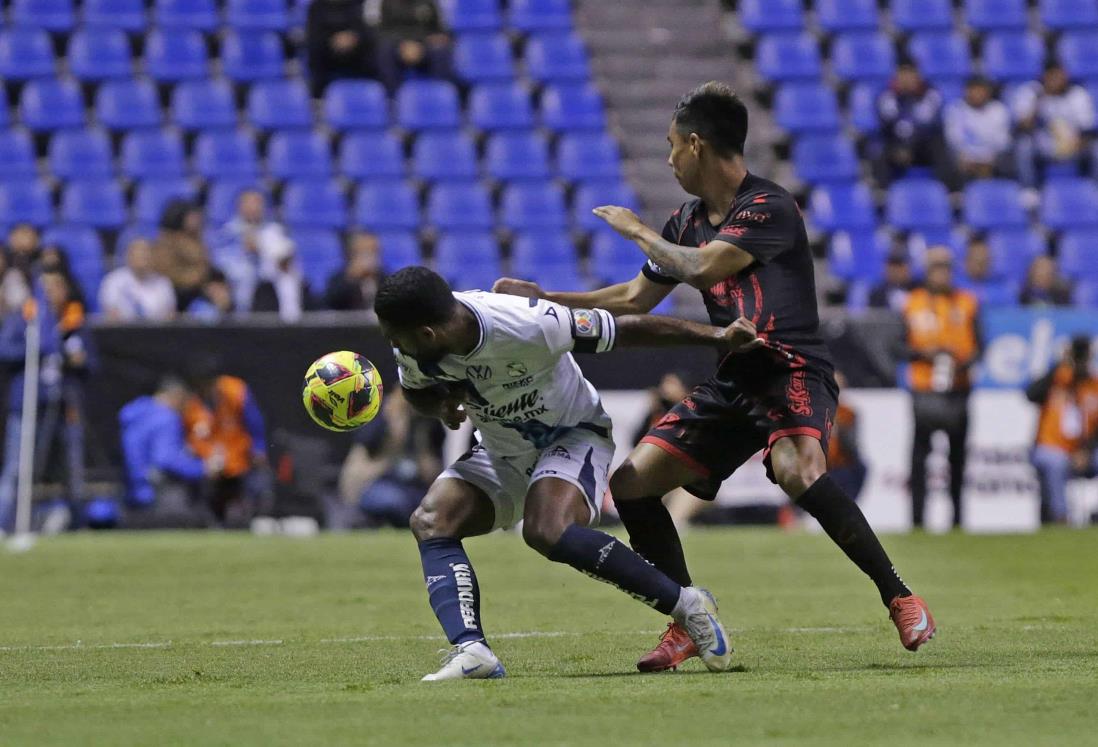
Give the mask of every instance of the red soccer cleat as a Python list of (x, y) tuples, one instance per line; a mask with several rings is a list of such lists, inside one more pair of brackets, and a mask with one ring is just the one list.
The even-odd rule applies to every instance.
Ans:
[(655, 648), (640, 659), (637, 663), (638, 670), (642, 672), (656, 672), (675, 669), (685, 661), (698, 655), (697, 649), (686, 630), (677, 623), (671, 622), (660, 638), (660, 642)]
[(915, 651), (934, 636), (936, 632), (936, 624), (924, 600), (920, 596), (912, 595), (905, 597), (895, 597), (889, 605), (890, 617), (897, 628), (903, 646), (910, 651)]

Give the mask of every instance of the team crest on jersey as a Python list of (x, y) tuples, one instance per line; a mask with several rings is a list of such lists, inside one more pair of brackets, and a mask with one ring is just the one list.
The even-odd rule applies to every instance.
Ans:
[(601, 333), (601, 326), (600, 321), (595, 312), (585, 309), (573, 309), (571, 313), (574, 333), (575, 337), (594, 338), (598, 338)]
[(524, 376), (529, 372), (525, 364), (521, 362), (509, 362), (507, 366), (508, 375), (513, 378), (518, 378)]

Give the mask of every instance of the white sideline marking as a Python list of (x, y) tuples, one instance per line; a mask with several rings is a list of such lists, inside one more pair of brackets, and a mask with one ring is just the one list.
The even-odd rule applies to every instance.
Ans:
[(216, 641), (210, 642), (209, 645), (215, 647), (228, 647), (249, 646), (272, 645), (281, 645), (285, 642), (280, 639), (268, 640), (258, 639), (256, 640), (238, 640)]

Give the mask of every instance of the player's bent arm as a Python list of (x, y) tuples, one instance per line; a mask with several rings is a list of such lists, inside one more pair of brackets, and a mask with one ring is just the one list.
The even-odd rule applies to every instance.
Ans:
[(710, 346), (739, 353), (762, 346), (765, 342), (758, 338), (754, 324), (743, 316), (727, 328), (723, 328), (670, 317), (646, 315), (628, 315), (616, 317), (616, 347)]
[(427, 417), (441, 420), (449, 429), (456, 430), (466, 418), (464, 410), (460, 408), (461, 398), (449, 385), (441, 383), (437, 383), (423, 388), (410, 388), (402, 386), (402, 392), (410, 406), (417, 412)]
[(740, 247), (723, 240), (714, 240), (702, 247), (688, 247), (675, 244), (665, 239), (652, 228), (641, 225), (631, 237), (650, 259), (664, 272), (698, 289), (705, 290), (722, 280), (743, 270), (756, 261), (754, 256)]
[(497, 292), (544, 299), (571, 308), (599, 308), (615, 315), (647, 313), (657, 305), (670, 293), (674, 286), (656, 283), (645, 277), (643, 273), (639, 273), (630, 281), (586, 292), (546, 291), (533, 283), (505, 278), (498, 281), (492, 289)]

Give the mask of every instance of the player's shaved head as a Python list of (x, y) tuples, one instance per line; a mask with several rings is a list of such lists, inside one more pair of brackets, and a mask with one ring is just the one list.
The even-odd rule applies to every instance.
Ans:
[(721, 156), (727, 158), (743, 154), (748, 125), (748, 113), (745, 105), (729, 85), (716, 81), (710, 81), (695, 88), (682, 97), (676, 106), (673, 118), (675, 127), (681, 136), (686, 137), (693, 133), (706, 142)]
[(420, 266), (412, 266), (403, 268), (384, 278), (380, 284), (375, 301), (375, 311), (379, 319), (387, 326), (406, 329), (443, 324), (452, 317), (457, 302), (453, 299), (452, 290), (446, 280), (428, 268)]

